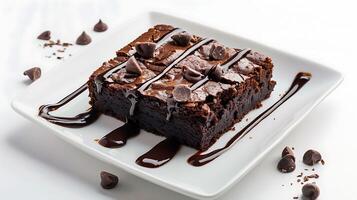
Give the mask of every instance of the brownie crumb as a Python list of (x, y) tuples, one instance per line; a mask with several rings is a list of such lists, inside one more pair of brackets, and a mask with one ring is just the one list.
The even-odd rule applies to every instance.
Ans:
[(300, 197), (296, 196), (294, 197), (292, 198), (294, 199), (298, 199)]
[(115, 187), (118, 183), (119, 180), (117, 176), (105, 171), (103, 171), (100, 173), (101, 183), (102, 188), (107, 189), (111, 189)]
[(322, 158), (321, 160), (321, 164), (324, 165), (325, 165), (325, 162)]
[(29, 77), (30, 80), (34, 81), (40, 78), (41, 76), (41, 69), (38, 67), (35, 67), (31, 68), (25, 71), (24, 72), (23, 74)]
[(303, 175), (302, 171), (299, 175), (296, 176), (299, 177), (299, 178), (303, 176)]
[(51, 32), (49, 31), (45, 31), (43, 32), (39, 35), (38, 35), (37, 39), (44, 40), (50, 40), (51, 38)]

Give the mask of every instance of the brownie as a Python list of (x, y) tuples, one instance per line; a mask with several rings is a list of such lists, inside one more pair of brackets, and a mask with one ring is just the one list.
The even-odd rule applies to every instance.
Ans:
[(90, 100), (90, 104), (99, 112), (112, 116), (121, 120), (134, 122), (141, 128), (153, 133), (176, 139), (181, 143), (200, 150), (205, 150), (225, 132), (238, 122), (250, 111), (261, 106), (261, 101), (269, 97), (275, 85), (272, 76), (273, 64), (271, 58), (252, 50), (227, 47), (215, 40), (191, 34), (181, 29), (166, 25), (156, 25), (127, 45), (116, 52), (116, 57), (106, 62), (90, 76), (88, 83)]

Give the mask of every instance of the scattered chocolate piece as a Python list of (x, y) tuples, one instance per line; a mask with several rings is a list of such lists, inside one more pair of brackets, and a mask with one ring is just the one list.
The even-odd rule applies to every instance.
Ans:
[(217, 66), (213, 67), (212, 71), (209, 75), (211, 79), (212, 77), (212, 80), (219, 81), (222, 77), (224, 72), (223, 71), (222, 67), (219, 65), (215, 65)]
[(311, 149), (306, 152), (305, 153), (303, 157), (303, 162), (306, 164), (311, 166), (321, 161), (322, 159), (321, 155), (318, 151), (312, 150)]
[(309, 180), (308, 176), (304, 176), (303, 181), (306, 182)]
[(25, 71), (24, 72), (23, 74), (29, 77), (30, 80), (34, 81), (40, 78), (41, 76), (41, 69), (38, 67), (35, 67), (31, 68)]
[(156, 44), (152, 42), (137, 42), (135, 46), (136, 52), (141, 56), (146, 59), (152, 58), (153, 57), (156, 46)]
[(135, 58), (134, 56), (133, 56), (129, 58), (126, 64), (125, 68), (127, 72), (133, 74), (137, 75), (141, 75), (142, 73), (142, 71), (138, 62)]
[(298, 199), (300, 197), (296, 196), (294, 197), (292, 198), (294, 199)]
[(39, 35), (38, 35), (37, 39), (44, 40), (50, 40), (51, 38), (51, 32), (49, 31), (44, 31), (44, 32)]
[(294, 171), (296, 167), (295, 163), (294, 156), (290, 155), (287, 155), (282, 158), (281, 159), (278, 164), (277, 167), (280, 172), (284, 173), (288, 173)]
[(317, 199), (320, 193), (320, 190), (316, 184), (312, 184), (308, 183), (309, 184), (305, 184), (302, 188), (302, 192), (303, 196), (309, 199), (309, 200), (313, 200)]
[(76, 44), (81, 45), (88, 45), (92, 41), (90, 36), (84, 31), (83, 31), (81, 35), (77, 38), (76, 43)]
[(107, 24), (103, 22), (102, 22), (101, 18), (97, 24), (96, 23), (93, 29), (94, 31), (99, 32), (103, 32), (107, 30), (108, 28)]
[(325, 165), (325, 162), (322, 158), (321, 160), (321, 164), (324, 165)]
[(59, 60), (63, 59), (63, 57), (57, 56), (58, 61)]
[(303, 176), (303, 175), (302, 171), (299, 175), (296, 176), (299, 177), (299, 178)]
[(178, 102), (186, 102), (190, 99), (191, 93), (191, 91), (189, 87), (185, 85), (176, 85), (172, 93), (173, 95), (174, 100)]
[(184, 66), (183, 69), (183, 77), (188, 81), (192, 83), (194, 83), (200, 80), (204, 77), (201, 73), (195, 70), (190, 67)]
[(111, 189), (115, 187), (118, 183), (119, 180), (117, 176), (112, 174), (105, 171), (103, 171), (100, 173), (101, 181), (101, 186), (105, 189)]
[(283, 150), (282, 153), (282, 157), (286, 156), (287, 155), (292, 155), (294, 158), (294, 162), (295, 160), (295, 159), (294, 153), (290, 147), (286, 146)]
[(189, 44), (191, 40), (192, 36), (186, 32), (181, 32), (183, 33), (179, 33), (175, 35), (174, 35), (171, 37), (177, 45), (181, 46), (185, 46), (189, 45)]
[(73, 44), (66, 42), (65, 42), (61, 44), (63, 45), (61, 46), (66, 47), (74, 45)]
[(220, 60), (224, 58), (226, 53), (226, 50), (224, 46), (216, 43), (214, 43), (211, 48), (210, 55), (213, 59), (218, 60)]

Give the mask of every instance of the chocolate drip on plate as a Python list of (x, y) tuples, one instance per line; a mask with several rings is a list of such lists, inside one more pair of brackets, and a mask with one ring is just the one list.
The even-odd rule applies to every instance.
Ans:
[(131, 122), (127, 122), (122, 126), (112, 131), (108, 134), (101, 138), (98, 143), (103, 146), (105, 147), (112, 148), (117, 148), (121, 147), (125, 145), (128, 139), (136, 136), (140, 133), (140, 129), (136, 124)]
[(182, 60), (198, 49), (202, 46), (214, 40), (212, 39), (206, 38), (197, 43), (191, 47), (187, 49), (175, 60), (169, 65), (159, 74), (153, 78), (149, 80), (144, 83), (139, 87), (135, 90), (131, 91), (128, 92), (127, 96), (131, 103), (130, 113), (129, 113), (131, 117), (134, 114), (135, 106), (138, 100), (137, 99), (136, 94), (135, 96), (136, 91), (141, 92), (142, 92), (148, 88), (152, 83), (160, 79), (177, 64)]
[(50, 112), (58, 109), (66, 104), (75, 98), (87, 89), (87, 84), (85, 84), (55, 104), (49, 104), (40, 106), (39, 111), (39, 116), (40, 116), (50, 122), (56, 124), (67, 127), (82, 127), (90, 124), (96, 120), (99, 116), (99, 115), (93, 108), (89, 108), (86, 112), (81, 113), (73, 117), (60, 117), (51, 115)]
[(227, 142), (225, 146), (211, 151), (207, 153), (199, 151), (193, 155), (188, 159), (188, 163), (194, 166), (201, 166), (206, 164), (212, 161), (221, 155), (228, 150), (238, 141), (252, 130), (256, 126), (263, 120), (290, 98), (304, 86), (311, 78), (311, 74), (304, 72), (299, 72), (296, 76), (292, 84), (288, 90), (283, 97), (266, 110), (263, 112), (247, 125), (243, 129), (238, 132)]
[(139, 157), (136, 161), (137, 164), (144, 167), (151, 168), (156, 168), (161, 166), (165, 164), (171, 160), (176, 154), (180, 148), (182, 146), (175, 140), (170, 138), (166, 138), (155, 146), (150, 150), (146, 153)]

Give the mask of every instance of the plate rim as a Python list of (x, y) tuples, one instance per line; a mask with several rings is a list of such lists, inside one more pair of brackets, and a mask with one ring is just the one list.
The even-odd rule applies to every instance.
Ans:
[[(319, 104), (334, 90), (343, 82), (343, 75), (338, 71), (325, 65), (285, 51), (280, 50), (277, 48), (272, 47), (241, 36), (237, 34), (217, 28), (213, 28), (209, 24), (201, 23), (197, 21), (192, 21), (181, 16), (174, 16), (165, 12), (164, 11), (151, 11), (143, 12), (135, 16), (125, 20), (115, 26), (120, 27), (132, 20), (137, 19), (141, 16), (148, 16), (149, 18), (155, 16), (162, 16), (173, 19), (177, 19), (191, 23), (195, 25), (216, 30), (230, 36), (239, 37), (250, 43), (253, 43), (261, 46), (269, 50), (272, 50), (286, 55), (293, 58), (318, 65), (318, 67), (327, 70), (336, 75), (336, 80), (324, 93), (315, 100), (311, 106), (288, 126), (280, 133), (278, 138), (264, 149), (261, 153), (256, 156), (242, 169), (233, 177), (223, 185), (219, 186), (217, 190), (210, 192), (203, 191), (201, 190), (189, 189), (183, 186), (170, 183), (159, 177), (155, 176), (148, 172), (132, 168), (124, 162), (122, 162), (109, 155), (81, 143), (79, 141), (73, 140), (61, 133), (60, 129), (55, 129), (53, 125), (43, 119), (35, 118), (24, 110), (26, 109), (21, 109), (22, 105), (17, 99), (26, 90), (32, 89), (29, 86), (15, 95), (11, 102), (11, 106), (16, 112), (35, 123), (45, 127), (52, 132), (58, 137), (86, 153), (98, 159), (120, 168), (136, 176), (165, 188), (169, 189), (194, 198), (203, 199), (213, 199), (218, 197), (233, 186), (256, 165), (279, 143), (290, 133), (293, 128), (294, 128)], [(60, 63), (52, 68), (50, 71), (67, 63)], [(85, 53), (89, 48), (79, 52), (78, 56)]]

